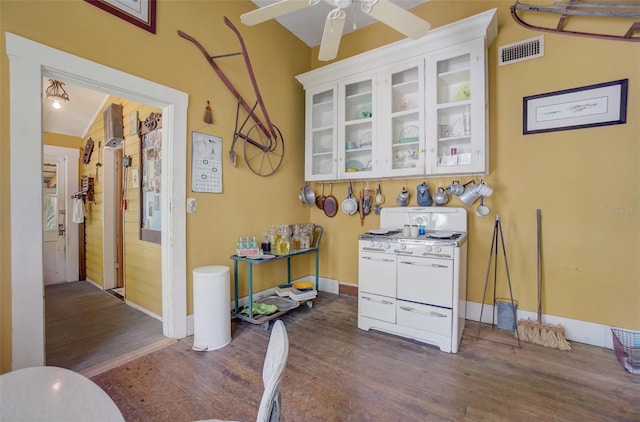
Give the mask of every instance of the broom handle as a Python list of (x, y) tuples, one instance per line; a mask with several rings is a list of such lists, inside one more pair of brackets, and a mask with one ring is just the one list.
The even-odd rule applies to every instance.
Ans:
[(538, 304), (537, 313), (537, 319), (539, 324), (541, 324), (542, 304), (542, 284), (541, 277), (542, 279), (541, 268), (541, 210), (537, 209), (536, 213), (537, 219), (537, 279), (538, 299), (537, 306)]

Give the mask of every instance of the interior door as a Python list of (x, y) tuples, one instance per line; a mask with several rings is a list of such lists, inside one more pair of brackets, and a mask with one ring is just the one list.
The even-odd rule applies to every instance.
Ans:
[(65, 215), (66, 211), (65, 190), (66, 182), (64, 169), (65, 157), (45, 156), (43, 167), (43, 209), (42, 213), (43, 219), (43, 276), (45, 285), (66, 282), (66, 238)]

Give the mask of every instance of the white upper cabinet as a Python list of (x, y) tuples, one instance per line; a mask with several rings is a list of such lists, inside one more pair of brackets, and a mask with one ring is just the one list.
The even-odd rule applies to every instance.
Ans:
[(425, 173), (424, 89), (424, 60), (421, 58), (408, 60), (381, 70), (380, 94), (378, 105), (379, 112), (378, 139), (378, 176), (383, 177), (419, 176)]
[(427, 85), (426, 94), (428, 111), (426, 122), (428, 143), (427, 154), (427, 173), (434, 174), (488, 173), (488, 129), (486, 112), (487, 104), (484, 42), (481, 38), (427, 57), (426, 61)]
[(377, 146), (377, 127), (376, 122), (378, 115), (378, 110), (373, 107), (378, 105), (375, 75), (368, 74), (347, 79), (339, 83), (339, 90), (338, 113), (339, 118), (338, 137), (338, 179), (359, 179), (375, 177), (376, 172), (375, 153)]
[(319, 181), (386, 178), (488, 173), (487, 49), (498, 33), (496, 8), (488, 11), (433, 30), (419, 40), (406, 39), (323, 67), (297, 76), (306, 90), (305, 181)]
[(337, 178), (337, 126), (336, 122), (337, 104), (337, 94), (336, 85), (331, 85), (312, 88), (306, 91), (306, 119), (305, 168), (305, 180), (311, 181), (324, 180), (332, 180)]

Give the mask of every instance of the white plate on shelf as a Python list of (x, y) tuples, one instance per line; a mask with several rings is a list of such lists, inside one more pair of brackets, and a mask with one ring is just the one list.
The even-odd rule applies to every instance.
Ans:
[(359, 144), (361, 148), (370, 147), (372, 146), (372, 133), (370, 132), (366, 132), (360, 137)]
[(470, 83), (471, 82), (467, 81), (463, 83), (462, 83), (460, 87), (455, 92), (453, 97), (454, 101), (458, 101), (467, 100), (471, 98), (471, 90)]
[(356, 160), (350, 160), (345, 163), (345, 168), (350, 169), (355, 169), (355, 171), (360, 171), (364, 170), (365, 167), (364, 166), (360, 161)]
[(331, 173), (332, 169), (332, 161), (327, 159), (320, 162), (319, 169), (319, 173), (322, 174), (326, 174)]
[(405, 127), (400, 131), (398, 143), (414, 142), (418, 141), (420, 133), (420, 128), (415, 125), (410, 125)]
[(246, 258), (256, 260), (263, 260), (271, 259), (276, 257), (275, 255), (267, 254), (264, 254), (260, 255), (251, 255), (244, 257)]

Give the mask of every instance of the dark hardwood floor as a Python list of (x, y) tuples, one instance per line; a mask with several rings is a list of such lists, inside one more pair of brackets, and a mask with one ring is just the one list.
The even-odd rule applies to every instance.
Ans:
[[(362, 331), (357, 328), (357, 297), (321, 292), (312, 310), (303, 306), (282, 316), (290, 339), (289, 359), (282, 384), (282, 421), (640, 421), (640, 377), (625, 372), (611, 350), (574, 343), (572, 351), (564, 352), (526, 343), (519, 349), (512, 333), (483, 325), (478, 339), (476, 324), (469, 321), (458, 354), (443, 353), (438, 348), (376, 331)], [(127, 421), (188, 421), (213, 418), (244, 421), (255, 420), (262, 391), (261, 372), (269, 335), (260, 326), (234, 320), (232, 324), (232, 342), (218, 351), (198, 352), (191, 350), (193, 337), (188, 338), (91, 378), (114, 399)]]
[(161, 322), (142, 312), (127, 305), (123, 302), (86, 281), (65, 283), (45, 286), (45, 313), (46, 347), (45, 352), (47, 365), (63, 367), (89, 376), (104, 365), (120, 361), (127, 356), (135, 356), (136, 351), (154, 349), (154, 345), (169, 342), (163, 335)]

